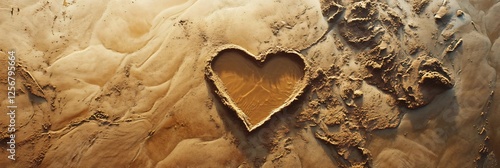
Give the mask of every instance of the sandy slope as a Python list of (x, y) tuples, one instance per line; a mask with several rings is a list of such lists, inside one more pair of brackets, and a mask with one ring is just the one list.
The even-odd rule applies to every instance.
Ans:
[[(0, 164), (8, 167), (285, 167), (497, 167), (500, 153), (500, 87), (497, 83), (500, 70), (500, 4), (498, 0), (463, 0), (437, 1), (428, 0), (330, 1), (174, 1), (163, 2), (148, 1), (10, 1), (0, 2), (0, 29), (4, 38), (0, 41), (0, 110), (7, 111), (6, 89), (7, 51), (15, 49), (19, 65), (16, 71), (17, 89), (16, 146), (16, 162), (7, 159), (8, 115), (0, 115), (0, 132), (2, 136)], [(233, 110), (224, 104), (212, 82), (205, 77), (207, 61), (222, 47), (236, 44), (256, 56), (279, 47), (301, 52), (312, 69), (308, 85), (292, 104), (274, 115), (265, 124), (250, 132)]]

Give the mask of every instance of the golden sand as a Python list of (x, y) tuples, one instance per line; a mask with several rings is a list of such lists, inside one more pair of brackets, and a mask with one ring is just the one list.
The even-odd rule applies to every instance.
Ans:
[[(162, 1), (140, 0), (72, 0), (50, 1), (28, 0), (18, 1), (0, 1), (0, 89), (0, 167), (285, 167), (499, 167), (500, 153), (500, 17), (500, 0), (306, 0), (302, 1), (282, 0), (217, 1), (179, 0)], [(16, 69), (16, 162), (9, 159), (10, 140), (8, 106), (7, 51), (16, 50), (18, 65)]]
[(305, 65), (301, 59), (297, 55), (283, 52), (267, 55), (267, 58), (261, 62), (249, 55), (241, 51), (233, 49), (229, 49), (221, 52), (214, 60), (212, 65), (213, 69), (217, 75), (222, 81), (229, 95), (234, 102), (249, 118), (250, 124), (255, 125), (262, 121), (283, 104), (294, 96), (293, 94), (298, 89), (299, 81), (302, 80), (305, 74)]

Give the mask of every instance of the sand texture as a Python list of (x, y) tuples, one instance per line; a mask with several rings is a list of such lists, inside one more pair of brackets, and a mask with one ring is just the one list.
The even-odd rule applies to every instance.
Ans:
[[(500, 74), (500, 0), (333, 0), (275, 1), (261, 0), (241, 1), (237, 0), (105, 1), (90, 0), (18, 1), (9, 0), (0, 2), (0, 89), (0, 167), (316, 167), (499, 167), (500, 151)], [(7, 94), (9, 53), (12, 49), (16, 52), (15, 78), (16, 82), (16, 161), (7, 158), (10, 138)]]
[(234, 48), (224, 48), (224, 50), (216, 52), (219, 53), (212, 58), (207, 66), (207, 76), (217, 88), (216, 93), (223, 99), (223, 103), (235, 111), (245, 124), (248, 130), (251, 131), (270, 119), (270, 116), (287, 106), (301, 94), (308, 83), (309, 73), (306, 75), (309, 70), (304, 58), (298, 53), (287, 51), (274, 50), (257, 57), (249, 54), (240, 49)]

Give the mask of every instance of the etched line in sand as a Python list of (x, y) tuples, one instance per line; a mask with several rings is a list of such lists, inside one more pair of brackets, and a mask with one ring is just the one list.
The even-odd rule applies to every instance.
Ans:
[(235, 46), (223, 48), (223, 49), (210, 59), (207, 68), (207, 76), (214, 83), (218, 90), (217, 94), (221, 97), (222, 102), (234, 110), (243, 121), (249, 131), (254, 129), (261, 125), (266, 121), (274, 114), (290, 104), (299, 95), (300, 95), (307, 84), (308, 72), (309, 67), (300, 54), (295, 52), (281, 49), (270, 51), (264, 54), (257, 56), (253, 56), (243, 49)]

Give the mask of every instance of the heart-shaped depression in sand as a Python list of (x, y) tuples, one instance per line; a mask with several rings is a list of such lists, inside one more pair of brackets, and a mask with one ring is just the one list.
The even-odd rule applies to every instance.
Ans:
[(207, 76), (214, 84), (217, 88), (217, 94), (228, 107), (234, 110), (243, 121), (249, 132), (261, 125), (266, 121), (275, 113), (287, 106), (300, 95), (307, 84), (307, 79), (309, 75), (309, 67), (302, 56), (296, 52), (288, 50), (272, 50), (263, 55), (255, 56), (245, 50), (235, 46), (231, 46), (222, 49), (208, 61), (207, 70)]

